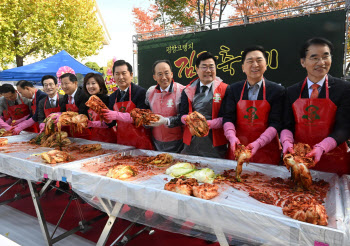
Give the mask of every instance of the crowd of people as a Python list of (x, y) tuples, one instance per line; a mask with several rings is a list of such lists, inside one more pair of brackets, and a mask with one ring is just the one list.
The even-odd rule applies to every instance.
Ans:
[[(333, 46), (331, 42), (323, 38), (312, 38), (305, 43), (300, 52), (300, 61), (307, 74), (305, 79), (287, 88), (264, 77), (267, 66), (267, 54), (262, 46), (247, 47), (242, 54), (242, 69), (246, 76), (245, 80), (233, 83), (229, 85), (216, 76), (217, 59), (209, 52), (202, 53), (196, 60), (196, 70), (198, 77), (185, 86), (174, 81), (171, 63), (167, 60), (158, 60), (152, 65), (153, 77), (156, 83), (147, 90), (133, 83), (133, 73), (132, 66), (124, 60), (117, 60), (113, 66), (113, 76), (119, 88), (109, 96), (102, 75), (90, 73), (85, 76), (83, 87), (79, 87), (75, 74), (65, 73), (60, 78), (64, 97), (58, 93), (58, 84), (55, 76), (47, 75), (42, 78), (43, 92), (35, 88), (29, 81), (21, 80), (16, 84), (17, 90), (10, 84), (1, 85), (0, 112), (0, 127), (18, 134), (23, 130), (41, 132), (44, 128), (44, 119), (54, 112), (74, 111), (88, 116), (88, 127), (81, 133), (74, 133), (73, 137), (79, 137), (87, 139), (133, 146), (137, 148), (209, 157), (234, 159), (234, 153), (238, 143), (243, 145), (252, 152), (251, 162), (279, 165), (282, 154), (293, 153), (293, 144), (298, 142), (309, 144), (313, 149), (307, 156), (313, 157), (316, 165), (313, 169), (340, 174), (350, 174), (350, 155), (346, 142), (350, 137), (350, 83), (328, 75), (332, 62)], [(185, 120), (187, 115), (195, 111), (201, 113), (206, 119), (210, 129), (208, 135), (203, 137), (192, 136)], [(130, 111), (135, 108), (148, 109), (159, 116), (159, 120), (146, 126), (136, 128), (130, 115)], [(99, 97), (109, 109), (102, 110), (104, 122), (100, 120), (100, 116), (90, 109), (85, 104), (91, 95)]]

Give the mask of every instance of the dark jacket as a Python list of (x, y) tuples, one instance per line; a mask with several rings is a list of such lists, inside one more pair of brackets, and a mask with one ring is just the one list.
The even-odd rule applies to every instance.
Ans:
[[(266, 99), (271, 107), (270, 114), (269, 112), (268, 126), (274, 127), (279, 133), (282, 129), (283, 125), (282, 121), (283, 109), (283, 105), (285, 94), (285, 88), (282, 86), (274, 82), (265, 79)], [(245, 80), (243, 80), (230, 85), (226, 92), (226, 99), (225, 103), (220, 107), (224, 108), (223, 124), (227, 122), (232, 122), (234, 125), (236, 122), (236, 105), (240, 99)], [(243, 100), (248, 100), (248, 86), (246, 85), (242, 99)], [(263, 86), (261, 85), (257, 99), (258, 100), (263, 100)]]
[[(131, 100), (136, 106), (136, 108), (145, 109), (149, 109), (149, 106), (146, 105), (145, 100), (146, 95), (146, 91), (144, 88), (137, 85), (133, 83), (131, 83)], [(120, 90), (117, 90), (109, 96), (109, 104), (108, 106), (110, 110), (114, 110), (113, 107), (117, 98), (117, 102), (121, 102), (128, 101), (130, 100), (129, 91), (130, 90), (127, 91), (125, 96), (124, 97), (122, 101), (121, 98)], [(117, 121), (113, 121), (107, 125), (110, 127), (115, 126), (116, 122)]]
[[(131, 83), (131, 100), (136, 106), (136, 108), (145, 109), (149, 109), (149, 105), (148, 107), (145, 103), (146, 90), (143, 88), (133, 83)], [(108, 106), (110, 110), (112, 110), (117, 98), (117, 102), (121, 102), (121, 97), (120, 90), (116, 90), (115, 92), (110, 95), (109, 100), (109, 104)], [(129, 93), (129, 89), (124, 97), (123, 101), (128, 101), (130, 100)]]
[[(33, 116), (32, 114), (32, 119), (36, 122), (38, 122), (38, 114), (39, 104), (40, 100), (41, 100), (47, 96), (48, 95), (44, 92), (38, 89), (36, 93), (36, 103), (35, 101), (36, 105), (36, 110), (34, 114)], [(33, 100), (31, 104), (32, 106), (33, 104)]]
[[(328, 75), (329, 98), (337, 107), (335, 119), (335, 123), (332, 131), (329, 136), (336, 140), (337, 144), (341, 144), (350, 138), (350, 82), (344, 81), (340, 79)], [(287, 88), (284, 110), (284, 129), (288, 129), (294, 133), (295, 127), (295, 121), (293, 112), (292, 108), (292, 104), (298, 99), (300, 94), (302, 85), (304, 81), (302, 81)], [(326, 98), (326, 94), (325, 83), (324, 83), (319, 94), (319, 98)], [(307, 84), (302, 91), (301, 98), (309, 98)]]
[[(47, 101), (45, 106), (44, 108), (44, 104), (48, 96), (47, 96), (40, 100), (38, 110), (37, 108), (38, 116), (38, 121), (39, 123), (43, 123), (43, 122), (46, 117), (44, 111), (44, 109), (48, 109), (52, 107), (51, 106), (49, 99)], [(58, 102), (60, 107), (62, 108), (63, 104), (64, 104), (63, 100), (64, 96), (59, 94), (59, 98)], [(56, 106), (57, 108), (57, 105)]]
[[(79, 110), (78, 113), (88, 115), (87, 110), (87, 108), (85, 104), (89, 97), (84, 91), (82, 88), (83, 87), (78, 87), (76, 94), (74, 96), (74, 102), (76, 106), (77, 106)], [(63, 103), (61, 108), (61, 112), (66, 112), (66, 106), (68, 103), (68, 96), (66, 93), (63, 98)]]

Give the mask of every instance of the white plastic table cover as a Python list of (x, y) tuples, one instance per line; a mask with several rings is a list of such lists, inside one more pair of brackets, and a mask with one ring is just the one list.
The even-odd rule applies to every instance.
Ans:
[[(344, 215), (339, 185), (339, 177), (335, 174), (326, 173), (310, 170), (313, 178), (322, 179), (330, 183), (330, 190), (327, 195), (325, 205), (329, 218), (329, 226), (320, 226), (298, 221), (283, 215), (282, 208), (262, 203), (254, 199), (242, 191), (229, 187), (218, 196), (210, 200), (206, 200), (179, 194), (164, 190), (164, 186), (171, 177), (165, 174), (154, 176), (146, 180), (137, 181), (122, 181), (91, 173), (81, 169), (80, 165), (87, 161), (80, 161), (68, 166), (61, 166), (57, 169), (65, 168), (71, 170), (71, 184), (73, 189), (88, 202), (104, 211), (97, 198), (102, 198), (133, 206), (173, 218), (181, 222), (185, 221), (195, 223), (198, 230), (214, 236), (216, 231), (222, 231), (228, 235), (232, 235), (236, 238), (253, 243), (273, 245), (313, 245), (319, 242), (331, 245), (343, 245), (345, 236)], [(206, 166), (213, 169), (217, 174), (229, 169), (236, 168), (236, 162), (228, 160), (176, 154), (171, 154), (177, 159), (185, 161), (201, 163), (201, 166)], [(262, 173), (272, 177), (289, 178), (290, 174), (284, 166), (277, 166), (251, 163), (243, 168), (243, 173), (249, 171)], [(161, 152), (135, 149), (122, 152), (123, 155), (140, 155), (155, 156)], [(90, 159), (89, 162), (103, 162), (109, 156), (105, 156), (94, 159)], [(157, 228), (157, 222), (143, 221), (144, 223)], [(134, 218), (129, 218), (125, 214), (117, 216), (134, 221)]]
[(340, 182), (341, 186), (342, 196), (344, 204), (344, 215), (345, 213), (344, 221), (346, 228), (346, 235), (347, 243), (344, 245), (350, 245), (350, 175), (343, 175), (341, 178)]
[[(48, 178), (54, 180), (63, 180), (57, 177), (56, 172), (58, 166), (63, 165), (67, 165), (74, 164), (75, 161), (65, 164), (52, 165), (25, 159), (31, 157), (29, 156), (33, 154), (37, 154), (49, 151), (54, 148), (39, 147), (32, 151), (23, 151), (19, 150), (16, 152), (8, 153), (4, 153), (0, 152), (0, 172), (7, 174), (11, 176), (24, 179), (28, 179), (34, 181), (40, 181), (44, 178)], [(24, 134), (20, 135), (8, 137), (8, 143), (20, 142), (24, 141), (28, 141), (37, 135), (35, 134)], [(133, 149), (133, 147), (115, 144), (103, 143), (101, 141), (102, 148), (116, 150), (116, 152), (123, 150)], [(99, 143), (101, 142), (91, 141), (79, 138), (69, 138), (72, 142), (80, 144), (90, 144)], [(90, 159), (89, 157), (84, 160)]]

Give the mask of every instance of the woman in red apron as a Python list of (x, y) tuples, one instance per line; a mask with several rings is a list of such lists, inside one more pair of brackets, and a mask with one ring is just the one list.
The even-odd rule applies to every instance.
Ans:
[[(295, 143), (304, 143), (313, 146), (328, 137), (333, 129), (337, 107), (329, 98), (328, 76), (326, 76), (325, 82), (326, 98), (316, 98), (312, 99), (306, 98), (301, 98), (301, 94), (307, 82), (307, 78), (303, 83), (299, 98), (294, 102), (292, 106), (295, 119), (295, 133), (294, 135)], [(340, 175), (345, 174), (349, 174), (350, 168), (350, 162), (349, 153), (347, 153), (348, 147), (345, 141), (329, 152), (322, 155), (320, 160), (313, 169), (326, 172), (333, 172)]]
[[(117, 140), (115, 136), (115, 128), (109, 128), (106, 125), (103, 129), (100, 120), (100, 116), (92, 110), (88, 108), (88, 117), (90, 122), (88, 122), (88, 126), (90, 126), (91, 134), (90, 140), (105, 142), (112, 143), (117, 143)], [(103, 102), (104, 104), (108, 105), (109, 101), (109, 98), (107, 94), (107, 89), (102, 76), (98, 74), (90, 73), (85, 76), (84, 80), (84, 84), (83, 88), (86, 93), (91, 96), (94, 95), (98, 96)]]
[[(123, 145), (133, 146), (139, 149), (143, 149), (154, 150), (150, 135), (150, 130), (143, 127), (136, 128), (133, 123), (128, 122), (119, 120), (117, 120), (117, 129), (116, 133), (117, 139), (117, 143)], [(130, 113), (132, 109), (136, 108), (136, 106), (131, 100), (122, 102), (118, 102), (117, 98), (113, 107), (114, 111), (125, 113)], [(129, 99), (131, 99), (131, 84), (128, 90), (129, 95)]]
[[(268, 123), (271, 107), (269, 103), (266, 99), (266, 93), (265, 78), (262, 82), (263, 90), (263, 100), (242, 100), (245, 87), (247, 83), (247, 79), (245, 82), (243, 88), (241, 92), (240, 99), (236, 106), (236, 111), (237, 119), (235, 124), (236, 128), (236, 135), (240, 142), (242, 144), (246, 146), (251, 143), (255, 141), (269, 128)], [(277, 136), (268, 144), (258, 150), (249, 161), (259, 163), (273, 164), (277, 165), (280, 161), (281, 156), (280, 151), (279, 141)], [(234, 159), (234, 155), (230, 150), (229, 155), (229, 159)]]
[[(184, 86), (173, 81), (172, 84), (172, 91), (170, 92), (163, 91), (162, 93), (160, 90), (159, 85), (151, 87), (148, 92), (146, 97), (147, 97), (150, 107), (153, 113), (158, 114), (164, 117), (170, 118), (178, 115), (178, 108), (180, 101), (181, 97), (181, 93), (184, 88)], [(179, 152), (181, 149), (183, 144), (182, 140), (183, 136), (182, 126), (178, 126), (169, 128), (164, 125), (152, 127), (152, 134), (154, 139), (155, 139), (154, 143), (157, 150), (161, 151), (172, 152)]]

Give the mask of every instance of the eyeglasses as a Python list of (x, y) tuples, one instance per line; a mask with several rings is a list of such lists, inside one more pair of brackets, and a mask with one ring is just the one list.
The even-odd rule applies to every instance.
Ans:
[(216, 70), (214, 69), (217, 67), (213, 66), (207, 66), (209, 67), (205, 66), (202, 66), (198, 68), (202, 69), (200, 70), (207, 71), (208, 68), (210, 71)]
[(55, 87), (55, 84), (51, 83), (49, 84), (44, 84), (43, 88), (44, 87)]
[(320, 58), (321, 57), (309, 57), (308, 59), (314, 63), (317, 63), (322, 60), (322, 61), (326, 61), (330, 60), (332, 56), (331, 55), (327, 55)]

